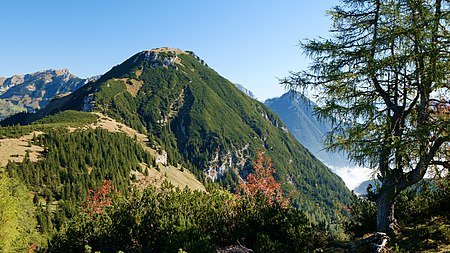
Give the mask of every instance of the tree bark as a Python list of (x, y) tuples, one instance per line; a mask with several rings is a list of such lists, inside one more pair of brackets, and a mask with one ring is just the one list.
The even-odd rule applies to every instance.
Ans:
[(394, 215), (394, 211), (396, 194), (395, 190), (393, 186), (386, 187), (381, 188), (376, 200), (378, 208), (377, 211), (377, 232), (383, 232), (390, 234), (395, 233), (396, 221)]

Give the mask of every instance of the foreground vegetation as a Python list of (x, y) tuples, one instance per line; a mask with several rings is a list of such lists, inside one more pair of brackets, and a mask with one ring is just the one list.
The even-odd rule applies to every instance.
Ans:
[[(64, 198), (55, 206), (50, 205), (50, 196), (46, 196), (46, 214), (60, 223), (50, 231), (40, 220), (42, 203), (35, 200), (37, 212), (24, 185), (8, 177), (8, 175), (19, 176), (12, 170), (1, 173), (0, 188), (2, 200), (8, 201), (8, 196), (14, 204), (5, 207), (6, 214), (20, 214), (16, 218), (5, 216), (9, 223), (0, 228), (0, 232), (8, 232), (9, 238), (1, 238), (0, 251), (5, 252), (20, 252), (38, 250), (44, 252), (81, 252), (88, 250), (107, 252), (177, 252), (181, 249), (191, 252), (216, 252), (218, 248), (230, 245), (242, 245), (260, 252), (301, 252), (315, 249), (315, 229), (303, 211), (289, 204), (289, 199), (282, 196), (281, 185), (274, 180), (271, 164), (261, 156), (255, 164), (255, 174), (251, 174), (248, 184), (242, 183), (239, 187), (240, 191), (235, 194), (222, 190), (211, 184), (207, 187), (207, 192), (176, 188), (168, 182), (162, 183), (161, 187), (149, 186), (141, 191), (134, 188), (125, 188), (119, 184), (120, 189), (128, 190), (128, 194), (122, 194), (111, 180), (104, 180), (100, 186), (81, 195), (85, 196), (79, 205), (73, 207), (70, 219), (61, 220), (60, 213), (60, 203), (77, 203), (78, 199)], [(23, 229), (11, 223), (26, 217), (22, 222)]]
[[(421, 251), (430, 252), (438, 252), (442, 248), (446, 248), (445, 253), (450, 245), (450, 175), (442, 178), (427, 179), (414, 186), (408, 188), (398, 196), (395, 212), (397, 221), (396, 226), (396, 233), (391, 236), (390, 247), (394, 252), (417, 252)], [(350, 242), (356, 240), (366, 237), (376, 230), (376, 219), (377, 207), (375, 202), (366, 196), (361, 198), (354, 196), (352, 203), (349, 207), (350, 218), (343, 221), (347, 234), (351, 238)], [(368, 245), (364, 248), (358, 249), (362, 252), (367, 249)]]
[[(0, 249), (4, 252), (24, 252), (29, 250), (43, 252), (119, 252), (177, 252), (182, 249), (188, 252), (215, 252), (219, 249), (231, 245), (242, 245), (257, 252), (312, 252), (318, 249), (332, 250), (353, 248), (354, 252), (371, 252), (371, 245), (357, 245), (359, 238), (364, 238), (371, 234), (376, 226), (376, 206), (370, 199), (354, 197), (349, 209), (350, 217), (344, 215), (341, 221), (345, 228), (349, 241), (345, 243), (338, 243), (317, 226), (309, 221), (304, 212), (291, 206), (284, 198), (277, 194), (279, 187), (276, 183), (269, 186), (262, 182), (275, 182), (265, 176), (270, 170), (263, 168), (263, 172), (255, 173), (250, 184), (241, 185), (242, 189), (238, 194), (232, 194), (209, 184), (206, 192), (177, 188), (166, 181), (160, 187), (150, 186), (142, 190), (133, 190), (127, 197), (119, 192), (111, 181), (106, 180), (95, 190), (88, 191), (86, 197), (76, 209), (76, 214), (49, 233), (43, 233), (37, 225), (36, 212), (32, 199), (24, 185), (2, 173), (0, 179), (0, 211), (7, 222), (0, 225)], [(399, 222), (398, 234), (391, 239), (390, 248), (391, 252), (435, 252), (450, 246), (450, 185), (448, 177), (424, 182), (418, 187), (409, 189), (400, 195), (396, 211)]]
[(300, 210), (290, 207), (283, 208), (278, 205), (269, 205), (262, 195), (258, 200), (251, 201), (237, 198), (229, 193), (210, 187), (207, 192), (193, 191), (186, 189), (182, 190), (165, 183), (159, 190), (152, 186), (147, 188), (142, 192), (136, 192), (129, 198), (122, 198), (113, 202), (110, 206), (103, 207), (100, 212), (83, 212), (75, 217), (58, 232), (49, 242), (47, 252), (82, 252), (88, 244), (93, 249), (105, 252), (116, 252), (120, 250), (127, 252), (177, 252), (181, 248), (189, 252), (215, 252), (217, 248), (222, 246), (242, 244), (259, 252), (295, 252), (311, 250), (313, 246), (313, 230), (304, 213)]
[(0, 173), (0, 252), (25, 252), (37, 245), (42, 245), (46, 242), (44, 238), (37, 228), (36, 212), (36, 208), (33, 204), (32, 199), (27, 188), (16, 179), (9, 178), (4, 173)]

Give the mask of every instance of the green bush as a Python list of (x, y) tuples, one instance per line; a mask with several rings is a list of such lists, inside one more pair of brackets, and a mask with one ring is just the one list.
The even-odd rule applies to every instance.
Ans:
[(367, 233), (371, 233), (376, 231), (376, 217), (377, 209), (376, 204), (372, 201), (366, 198), (362, 198), (355, 195), (353, 195), (351, 204), (349, 205), (350, 219), (345, 225), (346, 232), (354, 236), (360, 237)]
[[(394, 214), (401, 228), (410, 227), (419, 227), (426, 223), (430, 222), (434, 217), (441, 217), (448, 222), (450, 211), (450, 184), (448, 176), (447, 178), (425, 180), (404, 190), (396, 199), (396, 208)], [(349, 207), (350, 216), (350, 220), (346, 225), (347, 232), (357, 237), (376, 231), (376, 203), (365, 198), (354, 195), (351, 203)]]
[(17, 180), (10, 178), (4, 173), (0, 171), (0, 252), (8, 253), (11, 252), (26, 252), (38, 246), (42, 246), (44, 239), (37, 229), (37, 222), (35, 218), (36, 214), (30, 194), (26, 187)]
[(446, 216), (448, 219), (450, 212), (450, 183), (448, 178), (444, 178), (440, 179), (436, 179), (424, 180), (417, 184), (407, 189), (400, 194), (397, 200), (396, 211), (396, 216), (401, 225), (407, 225), (419, 221), (423, 222), (427, 221), (434, 216)]

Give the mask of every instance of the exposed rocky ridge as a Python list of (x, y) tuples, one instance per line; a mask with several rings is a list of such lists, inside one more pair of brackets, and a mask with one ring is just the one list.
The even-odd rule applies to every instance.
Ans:
[[(144, 58), (150, 65), (151, 66), (155, 68), (158, 67), (171, 67), (176, 68), (174, 62), (179, 60), (175, 51), (168, 51), (168, 55), (161, 55), (160, 52), (165, 52), (163, 51), (156, 51), (151, 50), (147, 51), (144, 51), (139, 54), (142, 54)], [(139, 60), (139, 56), (135, 58), (135, 61)]]
[(50, 69), (29, 74), (21, 75), (17, 75), (7, 78), (0, 79), (0, 119), (4, 118), (8, 116), (22, 111), (33, 112), (47, 105), (50, 100), (57, 96), (65, 95), (77, 89), (87, 83), (98, 79), (100, 77), (97, 76), (85, 79), (79, 78), (71, 73), (68, 69), (54, 70)]

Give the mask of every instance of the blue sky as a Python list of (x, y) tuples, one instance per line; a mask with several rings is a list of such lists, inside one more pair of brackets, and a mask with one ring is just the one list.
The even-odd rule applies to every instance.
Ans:
[(267, 0), (187, 1), (180, 0), (138, 1), (95, 0), (61, 1), (50, 0), (34, 1), (15, 0), (1, 2), (0, 29), (2, 35), (0, 41), (0, 76), (29, 73), (41, 70), (67, 68), (80, 78), (104, 73), (137, 52), (148, 49), (167, 46), (193, 51), (203, 59), (220, 74), (232, 81), (240, 83), (252, 91), (260, 100), (281, 95), (285, 91), (278, 83), (277, 77), (286, 77), (290, 70), (299, 70), (307, 67), (308, 61), (297, 46), (300, 40), (321, 36), (326, 37), (330, 26), (330, 20), (324, 12), (337, 4), (339, 0), (323, 0), (317, 1), (295, 0), (271, 1)]

